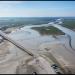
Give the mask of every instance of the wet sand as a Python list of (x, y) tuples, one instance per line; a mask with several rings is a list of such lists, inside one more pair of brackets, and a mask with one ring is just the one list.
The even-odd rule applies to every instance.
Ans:
[[(61, 57), (62, 57), (63, 60), (68, 61), (65, 63), (69, 62), (69, 64), (75, 64), (75, 61), (74, 54), (71, 54), (74, 52), (71, 52), (71, 47), (70, 49), (68, 37), (64, 36), (65, 35), (61, 36), (59, 36), (61, 35), (57, 36), (57, 38), (55, 38), (51, 35), (47, 36), (41, 36), (38, 32), (31, 29), (29, 28), (33, 26), (27, 26), (25, 27), (24, 27), (14, 32), (12, 32), (9, 34), (7, 34), (8, 36), (14, 40), (22, 45), (27, 49), (33, 50), (34, 52), (34, 50), (39, 53), (42, 53), (46, 51), (44, 48), (45, 47), (50, 47), (51, 50), (50, 50), (57, 59)], [(5, 59), (9, 59), (7, 60), (3, 63), (0, 63), (0, 73), (8, 73), (15, 74), (16, 72), (17, 66), (18, 66), (23, 62), (21, 61), (25, 61), (27, 58), (31, 58), (28, 54), (23, 52), (19, 49), (10, 43), (8, 44), (9, 48), (7, 48), (7, 51), (5, 47), (5, 51), (9, 52), (8, 57)], [(3, 47), (2, 49), (4, 49)], [(10, 72), (9, 70), (10, 68)]]

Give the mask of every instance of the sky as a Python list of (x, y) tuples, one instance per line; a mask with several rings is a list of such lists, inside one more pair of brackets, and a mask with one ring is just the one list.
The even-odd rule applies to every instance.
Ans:
[(0, 1), (0, 17), (61, 17), (59, 16), (64, 17), (75, 17), (75, 1)]

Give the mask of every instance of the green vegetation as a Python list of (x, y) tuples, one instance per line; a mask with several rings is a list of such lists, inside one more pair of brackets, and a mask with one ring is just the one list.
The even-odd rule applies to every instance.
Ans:
[(64, 19), (63, 22), (62, 26), (63, 24), (63, 26), (68, 28), (71, 29), (75, 29), (75, 19)]
[(31, 28), (37, 31), (42, 35), (64, 35), (64, 33), (58, 29), (52, 26), (48, 26), (48, 27), (43, 26), (41, 27), (33, 27)]
[(7, 28), (18, 27), (22, 27), (28, 25), (37, 25), (46, 24), (50, 22), (50, 21), (54, 21), (58, 18), (53, 17), (55, 18), (50, 17), (52, 18), (48, 17), (0, 17), (0, 29), (2, 30), (6, 30)]

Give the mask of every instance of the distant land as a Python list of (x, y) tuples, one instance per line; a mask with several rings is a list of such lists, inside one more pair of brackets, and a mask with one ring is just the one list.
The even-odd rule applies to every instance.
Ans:
[[(65, 22), (67, 18), (69, 21), (71, 20), (75, 21), (75, 17), (0, 17), (0, 29), (3, 30), (8, 29), (6, 28), (17, 27), (22, 27), (28, 25), (37, 25), (41, 24), (39, 25), (44, 24), (48, 24), (49, 22), (53, 22), (57, 19), (61, 18), (64, 19)], [(73, 24), (72, 27), (73, 29)], [(70, 25), (69, 28), (71, 27)], [(65, 23), (64, 22), (64, 24), (65, 24)], [(71, 23), (70, 22), (70, 24), (71, 24)], [(75, 27), (75, 26), (74, 25), (74, 27)]]

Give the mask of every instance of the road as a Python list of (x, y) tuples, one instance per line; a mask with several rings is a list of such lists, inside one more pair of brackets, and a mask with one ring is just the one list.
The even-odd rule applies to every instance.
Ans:
[[(37, 67), (36, 66), (36, 70), (38, 68), (39, 72), (43, 71), (42, 72), (42, 73), (46, 73), (46, 69), (48, 74), (49, 73), (50, 75), (50, 73), (55, 74), (55, 73), (51, 66), (51, 62), (50, 64), (47, 60), (43, 59), (43, 57), (41, 57), (41, 55), (35, 52), (33, 52), (24, 48), (24, 47), (10, 38), (4, 33), (1, 31), (0, 30), (0, 35), (5, 39), (12, 43), (19, 48), (31, 56), (36, 57), (40, 57), (39, 60), (41, 63), (38, 63), (38, 65), (44, 65), (41, 67), (45, 69), (44, 71), (43, 69), (41, 70), (39, 66)], [(40, 60), (40, 58), (41, 58), (41, 59)], [(42, 61), (41, 62), (41, 60), (42, 60)], [(44, 62), (44, 63), (43, 64), (43, 62)]]
[[(39, 56), (38, 53), (34, 52), (33, 52), (30, 50), (25, 49), (25, 47), (24, 47), (10, 38), (4, 33), (1, 31), (0, 30), (0, 35), (10, 42), (17, 46), (19, 48), (28, 54), (34, 57), (35, 56)], [(75, 37), (75, 32), (69, 29), (56, 24), (53, 24), (51, 25), (59, 29), (70, 36), (70, 41), (71, 45), (70, 43), (71, 48), (75, 49), (75, 43), (74, 45), (75, 39), (74, 41)], [(49, 24), (46, 25), (47, 26), (49, 26)], [(40, 26), (39, 24), (37, 27)], [(45, 26), (45, 25), (43, 25), (41, 26)], [(66, 55), (66, 54), (65, 53), (65, 55)]]
[[(47, 72), (48, 74), (56, 74), (56, 72), (54, 70), (51, 66), (50, 63), (46, 60), (43, 57), (39, 56), (39, 54), (35, 52), (32, 52), (32, 51), (26, 49), (24, 47), (10, 38), (7, 35), (0, 30), (0, 34), (5, 39), (14, 44), (14, 45), (21, 49), (23, 51), (30, 55), (30, 56), (33, 56), (33, 57), (40, 57), (38, 59), (39, 60), (39, 63), (38, 64), (33, 64), (34, 65), (37, 67), (35, 69), (38, 69), (38, 71), (41, 73), (42, 72), (42, 73), (46, 73)], [(42, 68), (39, 67), (41, 66)], [(43, 62), (45, 62), (43, 63)], [(39, 65), (41, 65), (39, 66)], [(45, 68), (43, 69), (43, 68)], [(29, 71), (31, 71), (29, 70)], [(32, 64), (31, 64), (32, 65)], [(36, 65), (37, 65), (37, 66)], [(30, 67), (29, 67), (30, 68)], [(33, 69), (32, 70), (33, 70)], [(29, 72), (28, 73), (29, 73)]]
[(12, 43), (23, 51), (30, 55), (31, 56), (35, 56), (38, 55), (34, 52), (30, 52), (32, 51), (26, 49), (20, 44), (16, 42), (10, 38), (4, 33), (0, 30), (0, 35), (5, 39)]

